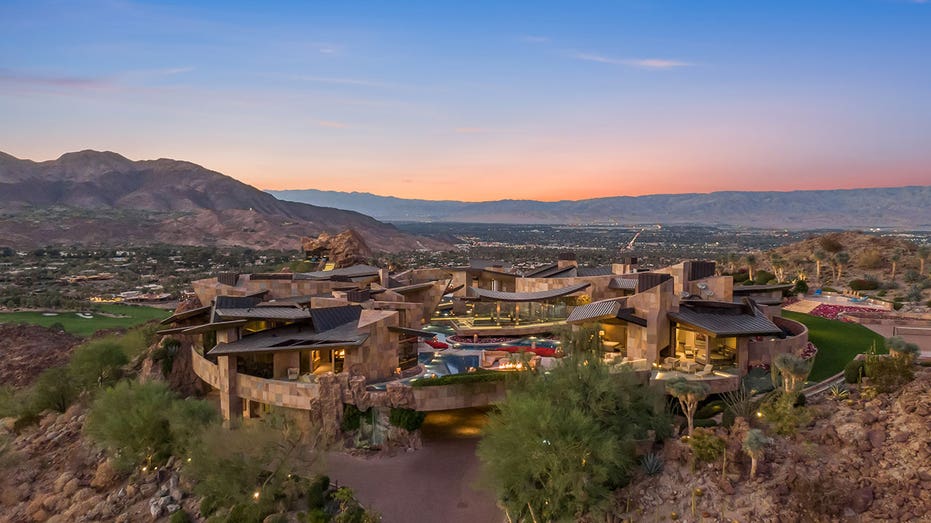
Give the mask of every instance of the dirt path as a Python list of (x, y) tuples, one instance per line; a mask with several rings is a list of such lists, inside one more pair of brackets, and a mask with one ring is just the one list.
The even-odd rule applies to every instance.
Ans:
[[(353, 457), (345, 454), (332, 454), (326, 458), (326, 467), (331, 479), (351, 487), (365, 506), (373, 508), (381, 514), (385, 523), (502, 523), (505, 515), (497, 508), (492, 493), (480, 487), (480, 464), (475, 452), (478, 439), (473, 428), (478, 423), (475, 411), (465, 411), (456, 415), (440, 414), (436, 423), (429, 416), (424, 431), (424, 447), (418, 451), (387, 458), (370, 459)], [(464, 431), (457, 428), (468, 427)]]

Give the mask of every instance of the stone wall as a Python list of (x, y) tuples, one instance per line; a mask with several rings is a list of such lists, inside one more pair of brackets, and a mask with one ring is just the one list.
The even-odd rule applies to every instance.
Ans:
[(416, 387), (412, 388), (415, 407), (417, 411), (431, 411), (455, 409), (490, 405), (502, 401), (506, 394), (506, 385), (504, 381), (494, 382), (471, 383), (436, 386)]
[(618, 275), (612, 275), (559, 278), (516, 278), (515, 283), (516, 292), (538, 292), (563, 288), (582, 283), (590, 283), (589, 287), (573, 294), (571, 296), (587, 295), (591, 297), (591, 301), (597, 301), (609, 298), (624, 296), (626, 291), (609, 288), (610, 282)]
[(746, 340), (747, 351), (746, 366), (740, 370), (744, 371), (748, 366), (771, 365), (774, 357), (782, 353), (789, 353), (800, 355), (808, 343), (808, 330), (806, 326), (798, 322), (780, 317), (772, 318), (776, 325), (794, 334), (784, 339), (773, 337), (763, 337), (759, 340), (755, 338), (741, 338)]
[(320, 388), (317, 383), (307, 383), (295, 381), (274, 380), (264, 379), (242, 374), (237, 374), (237, 381), (236, 392), (241, 398), (269, 405), (274, 405), (283, 407), (310, 410), (312, 401), (318, 398)]
[(219, 372), (217, 366), (209, 361), (196, 350), (191, 350), (192, 368), (195, 374), (201, 379), (215, 389), (220, 389), (219, 378)]

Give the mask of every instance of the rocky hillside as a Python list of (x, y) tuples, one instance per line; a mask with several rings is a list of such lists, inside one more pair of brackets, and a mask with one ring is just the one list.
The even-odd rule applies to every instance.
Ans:
[(16, 247), (26, 248), (48, 244), (95, 243), (124, 245), (128, 242), (160, 242), (189, 245), (240, 245), (261, 248), (298, 248), (301, 236), (354, 229), (376, 250), (393, 251), (423, 248), (435, 249), (447, 247), (437, 241), (406, 235), (392, 226), (356, 212), (278, 200), (273, 196), (222, 174), (189, 162), (166, 159), (133, 161), (113, 152), (82, 151), (64, 154), (56, 160), (35, 162), (0, 153), (0, 212), (7, 214), (0, 222), (0, 237)]
[(281, 199), (359, 211), (382, 220), (536, 224), (595, 223), (621, 224), (642, 223), (725, 225), (802, 229), (839, 228), (898, 227), (908, 229), (931, 229), (931, 209), (926, 202), (931, 201), (931, 186), (779, 192), (730, 191), (671, 195), (622, 196), (570, 201), (545, 202), (528, 200), (505, 200), (477, 202), (419, 200), (380, 196), (367, 193), (308, 190), (271, 191)]
[(621, 491), (617, 501), (620, 520), (631, 517), (636, 521), (669, 520), (673, 513), (682, 521), (723, 521), (790, 522), (830, 521), (926, 521), (931, 510), (931, 472), (926, 465), (931, 462), (931, 368), (917, 370), (915, 380), (896, 393), (879, 395), (874, 399), (858, 398), (855, 391), (850, 401), (839, 401), (826, 397), (812, 402), (817, 419), (811, 426), (790, 437), (777, 437), (774, 444), (767, 448), (756, 479), (748, 479), (749, 459), (741, 449), (741, 442), (748, 427), (740, 418), (731, 430), (716, 429), (727, 442), (727, 467), (722, 475), (722, 461), (712, 464), (700, 464), (692, 470), (688, 447), (678, 441), (667, 443), (665, 450), (665, 467), (662, 473), (641, 480)]
[[(900, 299), (905, 301), (909, 290), (915, 287), (927, 286), (929, 272), (931, 268), (931, 253), (906, 238), (894, 236), (880, 236), (851, 231), (815, 236), (806, 240), (774, 249), (759, 256), (757, 267), (772, 272), (781, 266), (785, 280), (791, 280), (803, 273), (811, 286), (828, 286), (840, 289), (848, 289), (854, 280), (869, 280), (875, 283), (875, 288), (867, 290), (868, 294), (879, 294), (889, 300)], [(921, 303), (931, 297), (931, 291), (925, 289)], [(818, 273), (818, 256), (822, 257), (820, 275)], [(922, 274), (922, 255), (926, 256)]]
[(83, 340), (65, 332), (35, 325), (0, 323), (0, 385), (16, 388), (28, 385), (45, 369), (66, 364), (74, 348)]

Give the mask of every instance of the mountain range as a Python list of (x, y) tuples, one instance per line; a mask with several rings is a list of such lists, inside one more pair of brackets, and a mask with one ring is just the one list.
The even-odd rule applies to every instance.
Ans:
[(501, 200), (481, 202), (437, 201), (378, 196), (371, 193), (300, 190), (268, 191), (280, 199), (357, 211), (385, 221), (418, 221), (529, 224), (693, 224), (798, 229), (847, 229), (885, 227), (915, 230), (931, 229), (931, 185), (888, 188), (809, 190), (782, 192), (728, 191), (723, 192), (610, 197), (570, 201)]
[(280, 200), (267, 193), (222, 174), (189, 162), (166, 159), (134, 161), (115, 153), (87, 150), (65, 154), (55, 160), (36, 162), (0, 153), (0, 244), (26, 248), (36, 246), (80, 243), (84, 244), (125, 245), (156, 242), (181, 245), (246, 246), (256, 248), (298, 249), (301, 237), (354, 229), (373, 250), (392, 251), (424, 248), (439, 249), (449, 247), (435, 240), (413, 236), (358, 212)]

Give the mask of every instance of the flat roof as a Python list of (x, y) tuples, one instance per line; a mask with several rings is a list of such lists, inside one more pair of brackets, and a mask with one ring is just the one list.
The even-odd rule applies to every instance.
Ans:
[(212, 356), (238, 354), (263, 353), (299, 350), (359, 346), (368, 338), (368, 334), (360, 334), (354, 323), (324, 332), (316, 332), (306, 326), (290, 326), (270, 329), (246, 336), (235, 342), (218, 344), (207, 353)]

